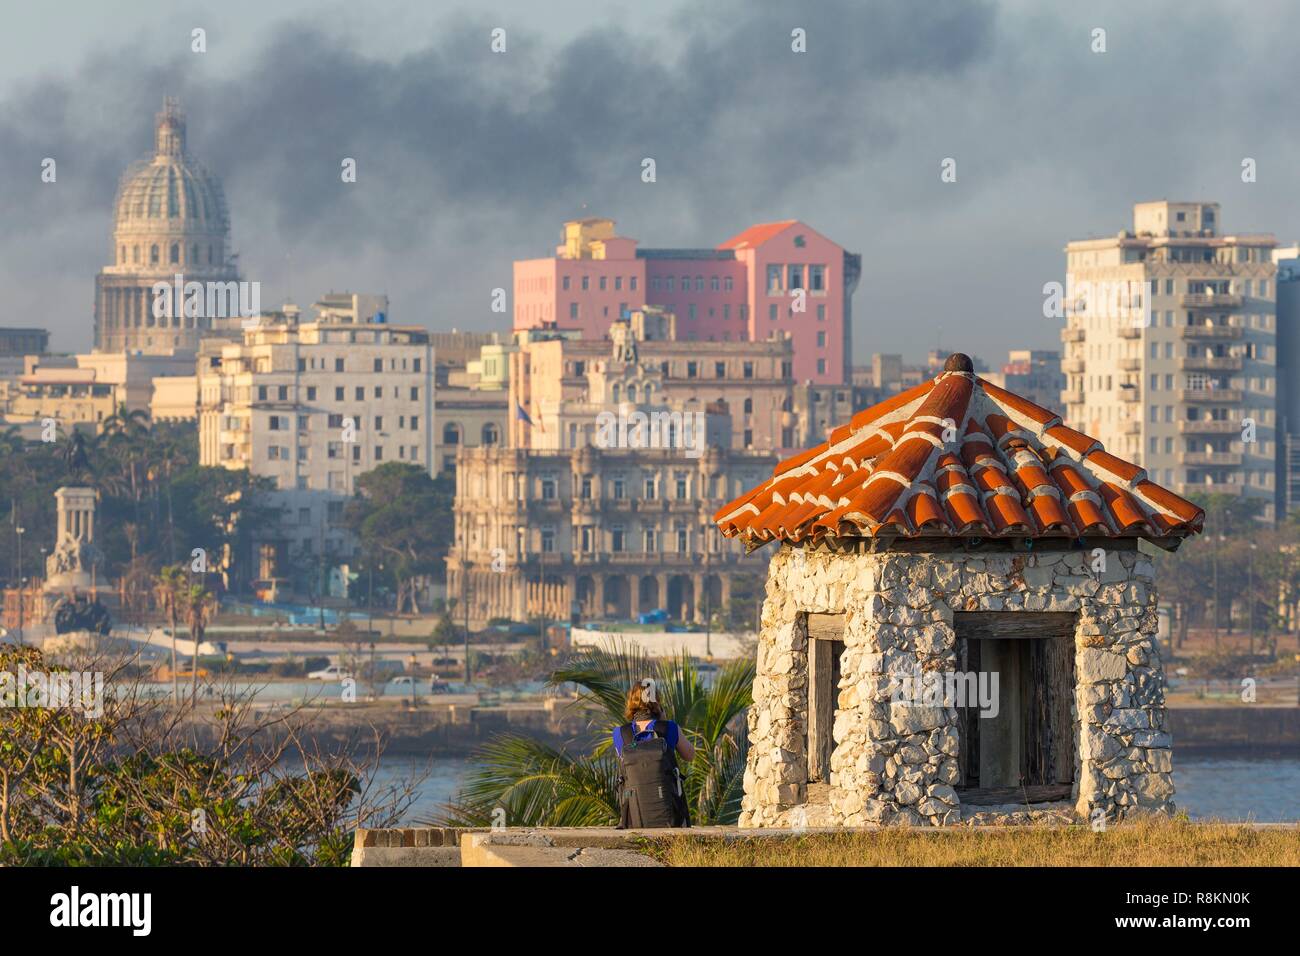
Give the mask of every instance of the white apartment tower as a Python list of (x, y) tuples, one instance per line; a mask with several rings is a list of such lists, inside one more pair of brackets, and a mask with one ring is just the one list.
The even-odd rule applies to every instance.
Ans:
[(432, 475), (434, 459), (434, 360), (427, 330), (381, 324), (297, 323), (292, 308), (244, 332), (242, 343), (207, 342), (199, 357), (199, 432), (201, 464), (247, 470), (275, 481), (271, 500), (281, 511), (279, 527), (268, 532), (259, 577), (285, 576), (285, 560), (316, 554), (346, 557), (352, 549), (348, 534), (339, 526), (344, 503), (359, 476), (388, 461), (418, 464)]
[(1096, 437), (1108, 450), (1142, 465), (1153, 480), (1183, 494), (1225, 493), (1261, 499), (1264, 516), (1274, 517), (1278, 444), (1277, 336), (1274, 237), (1266, 234), (1221, 234), (1218, 203), (1157, 201), (1134, 204), (1133, 227), (1108, 238), (1071, 241), (1068, 245), (1062, 368), (1067, 380), (1062, 396), (1067, 424)]

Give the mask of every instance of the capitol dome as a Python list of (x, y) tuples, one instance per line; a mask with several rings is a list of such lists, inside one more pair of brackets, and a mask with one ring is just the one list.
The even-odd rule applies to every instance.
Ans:
[(172, 273), (180, 266), (186, 272), (225, 271), (229, 221), (222, 183), (187, 152), (185, 118), (174, 100), (168, 98), (157, 118), (154, 154), (135, 163), (122, 178), (114, 205), (114, 267), (110, 271), (155, 272)]
[(158, 283), (172, 283), (179, 274), (185, 283), (229, 283), (239, 278), (233, 255), (229, 252), (229, 219), (221, 182), (187, 152), (185, 118), (176, 101), (168, 97), (156, 117), (155, 152), (132, 165), (122, 178), (115, 198), (110, 261), (96, 276), (95, 347), (98, 351), (162, 352), (196, 348), (204, 335), (220, 330), (215, 321), (227, 317), (158, 311)]

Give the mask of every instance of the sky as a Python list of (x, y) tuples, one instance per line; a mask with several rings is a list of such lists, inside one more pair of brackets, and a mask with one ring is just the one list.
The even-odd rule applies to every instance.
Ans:
[[(804, 6), (773, 0), (446, 2), (438, 0), (344, 2), (136, 0), (129, 4), (67, 1), (5, 8), (0, 44), (0, 324), (49, 327), (56, 350), (86, 350), (92, 342), (94, 274), (111, 258), (111, 211), (118, 178), (130, 162), (152, 151), (152, 121), (164, 95), (178, 95), (187, 114), (189, 151), (223, 181), (243, 278), (260, 282), (262, 304), (309, 303), (331, 289), (388, 294), (391, 321), (440, 329), (507, 330), (510, 318), (491, 311), (493, 288), (510, 288), (512, 260), (551, 255), (564, 219), (605, 215), (645, 247), (713, 246), (755, 222), (797, 218), (863, 257), (863, 274), (853, 300), (855, 360), (890, 351), (918, 360), (931, 348), (967, 351), (996, 365), (1010, 348), (1059, 348), (1060, 321), (1042, 318), (1043, 284), (1063, 280), (1065, 243), (1130, 227), (1132, 202), (1156, 199), (1219, 201), (1226, 232), (1271, 232), (1287, 243), (1300, 237), (1299, 126), (1290, 121), (1300, 6), (1260, 1), (1243, 17), (1232, 5), (1151, 0), (1081, 4), (980, 0), (821, 0)], [(57, 183), (41, 183), (43, 158), (57, 159)], [(207, 53), (191, 52), (191, 30), (206, 30)], [(357, 182), (339, 177), (344, 157), (357, 160)], [(793, 29), (805, 30), (807, 53), (791, 51)], [(1256, 160), (1256, 182), (1241, 182), (1244, 158)], [(506, 52), (492, 53), (491, 32), (505, 29)], [(655, 158), (656, 182), (640, 178), (645, 157)], [(946, 158), (956, 160), (956, 182), (940, 180)], [(1093, 52), (1095, 29), (1105, 29), (1105, 53)]]

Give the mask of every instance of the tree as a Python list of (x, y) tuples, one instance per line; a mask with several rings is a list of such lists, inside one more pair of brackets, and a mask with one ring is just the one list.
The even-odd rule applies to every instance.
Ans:
[(167, 617), (170, 627), (172, 693), (173, 705), (179, 705), (177, 670), (176, 637), (182, 612), (182, 605), (188, 586), (184, 570), (179, 566), (166, 566), (159, 572), (155, 585), (155, 593), (157, 605)]
[(400, 614), (408, 608), (418, 614), (417, 590), (421, 579), (438, 573), (452, 538), (452, 504), (454, 488), (447, 476), (431, 479), (422, 467), (399, 462), (388, 462), (357, 478), (357, 494), (344, 510), (344, 523), (358, 538), (365, 561), (374, 569), (381, 563), (392, 575), (397, 589), (397, 610)]
[(497, 808), (503, 808), (510, 826), (611, 826), (619, 817), (616, 790), (618, 768), (610, 732), (627, 721), (623, 713), (626, 691), (637, 678), (655, 677), (664, 709), (696, 746), (696, 756), (685, 777), (685, 790), (695, 825), (733, 824), (739, 815), (747, 745), (740, 719), (750, 705), (755, 666), (751, 658), (734, 660), (721, 667), (708, 687), (689, 656), (651, 660), (633, 649), (587, 649), (551, 675), (549, 683), (554, 687), (573, 682), (580, 688), (579, 706), (594, 708), (589, 740), (575, 752), (516, 735), (504, 735), (476, 752), (471, 764), (474, 768), (456, 801), (446, 806), (436, 825), (461, 826), (490, 826)]
[(56, 674), (101, 673), (105, 677), (97, 708), (84, 707), (85, 700), (39, 707), (0, 707), (0, 865), (346, 865), (354, 829), (394, 826), (411, 802), (421, 777), (378, 786), (373, 782), (382, 750), (382, 738), (356, 739), (322, 749), (312, 741), (304, 707), (273, 714), (257, 711), (249, 694), (218, 686), (208, 733), (195, 734), (176, 708), (167, 708), (143, 691), (137, 657), (116, 657), (94, 651), (59, 663), (31, 648), (0, 643), (0, 673)]
[(203, 641), (206, 628), (215, 614), (218, 602), (212, 593), (203, 583), (189, 585), (182, 593), (181, 601), (193, 645), (192, 652), (191, 691), (191, 708), (197, 704), (197, 680), (199, 653), (199, 646)]

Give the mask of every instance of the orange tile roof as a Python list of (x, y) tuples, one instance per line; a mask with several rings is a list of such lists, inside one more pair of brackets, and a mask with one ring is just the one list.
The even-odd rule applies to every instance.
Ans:
[(833, 430), (827, 441), (778, 464), (771, 479), (721, 508), (713, 517), (724, 533), (758, 544), (773, 540), (797, 542), (829, 536), (922, 535), (997, 537), (1076, 537), (1089, 536), (1180, 538), (1201, 531), (1205, 513), (1194, 504), (1149, 480), (1141, 468), (1107, 453), (1097, 440), (1062, 424), (1060, 416), (974, 375), (969, 357), (954, 353), (939, 376), (854, 415), (849, 424)]
[(755, 247), (767, 241), (797, 222), (793, 219), (783, 221), (754, 225), (719, 245), (717, 249), (734, 249)]

